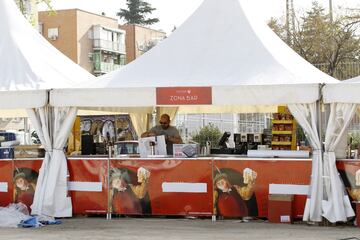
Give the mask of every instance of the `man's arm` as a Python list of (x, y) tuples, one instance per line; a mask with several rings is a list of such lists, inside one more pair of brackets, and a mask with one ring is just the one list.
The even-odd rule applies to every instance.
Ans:
[(142, 199), (144, 198), (146, 194), (148, 189), (147, 184), (148, 186), (147, 181), (146, 182), (142, 182), (141, 184), (134, 186), (136, 185), (130, 185), (131, 188), (133, 192), (138, 199)]
[[(237, 191), (244, 200), (248, 200), (252, 197), (254, 193), (254, 189), (257, 176), (257, 173), (254, 171), (250, 169), (247, 169), (251, 172), (245, 175), (247, 176), (243, 176), (244, 180), (244, 184), (246, 184), (246, 185), (241, 187), (236, 185), (234, 185)], [(246, 178), (246, 182), (245, 180)]]
[(175, 144), (179, 144), (183, 143), (183, 142), (180, 136), (169, 136), (168, 135), (167, 140)]
[(141, 134), (141, 138), (148, 137), (156, 136), (154, 127), (152, 128), (148, 131), (145, 132)]
[(167, 136), (167, 141), (172, 142), (174, 144), (182, 144), (183, 142), (181, 137), (177, 129), (174, 126), (175, 132), (174, 136)]
[(218, 191), (214, 190), (216, 191), (213, 191), (213, 214), (216, 215), (217, 215), (217, 207), (216, 209), (218, 198)]
[(242, 198), (244, 200), (248, 200), (253, 196), (254, 192), (254, 184), (252, 183), (250, 183), (245, 186), (241, 187), (237, 185), (234, 185), (235, 188), (239, 194)]
[(145, 132), (141, 134), (141, 138), (147, 137), (154, 136), (153, 133), (152, 133), (148, 131), (146, 132)]

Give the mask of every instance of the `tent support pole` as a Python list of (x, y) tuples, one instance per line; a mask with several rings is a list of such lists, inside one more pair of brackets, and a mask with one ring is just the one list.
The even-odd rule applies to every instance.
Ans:
[(323, 133), (323, 122), (322, 113), (323, 103), (322, 94), (322, 90), (325, 85), (326, 84), (319, 84), (319, 95), (320, 97), (318, 101), (317, 102), (317, 116), (318, 132), (321, 146), (322, 154), (324, 151), (324, 143), (325, 139), (322, 139), (326, 136)]
[(112, 214), (111, 207), (112, 201), (110, 191), (110, 168), (111, 166), (110, 161), (111, 161), (110, 157), (111, 153), (110, 152), (107, 161), (107, 185), (108, 201), (108, 205), (106, 218), (107, 220), (111, 220), (112, 218)]
[[(325, 139), (323, 139), (323, 130), (322, 107), (323, 103), (322, 96), (322, 90), (325, 84), (319, 84), (319, 99), (317, 102), (317, 118), (318, 130), (318, 134), (320, 142), (320, 152), (321, 156), (322, 166), (324, 166), (324, 151), (325, 151), (324, 147), (324, 143)], [(321, 174), (321, 178), (323, 178), (324, 174), (324, 170), (322, 168)], [(324, 188), (324, 185), (322, 185), (322, 188)], [(322, 216), (322, 218), (324, 222), (324, 218)]]
[(158, 110), (157, 112), (157, 107), (153, 107), (152, 118), (152, 124), (150, 125), (153, 125), (149, 128), (153, 127), (157, 126), (156, 125)]
[(24, 122), (24, 134), (23, 138), (24, 142), (25, 145), (29, 145), (30, 143), (30, 141), (28, 141), (28, 137), (30, 136), (30, 131), (28, 125), (28, 118), (26, 117), (23, 118)]

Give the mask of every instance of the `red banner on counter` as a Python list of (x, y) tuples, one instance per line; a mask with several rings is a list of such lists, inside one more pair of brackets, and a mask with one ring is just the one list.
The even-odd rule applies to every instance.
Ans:
[(12, 173), (14, 189), (13, 190), (14, 202), (16, 203), (20, 202), (24, 204), (28, 207), (29, 212), (31, 212), (30, 206), (32, 205), (39, 173), (39, 170), (42, 164), (42, 160), (36, 159), (18, 160), (14, 159), (14, 168)]
[(5, 207), (9, 204), (13, 202), (13, 176), (12, 178), (13, 161), (11, 160), (0, 160), (0, 205), (1, 207)]
[(156, 88), (157, 105), (207, 105), (212, 104), (212, 87), (162, 87), (160, 88)]
[(360, 161), (358, 160), (352, 160), (348, 159), (350, 160), (339, 160), (336, 162), (338, 170), (346, 189), (351, 201), (355, 202), (359, 202), (360, 200)]
[[(94, 213), (105, 214), (108, 210), (114, 213), (129, 215), (179, 215), (210, 216), (214, 213), (226, 217), (257, 216), (267, 218), (269, 188), (269, 184), (292, 185), (309, 185), (311, 170), (311, 161), (266, 159), (262, 160), (242, 160), (182, 159), (121, 159), (117, 160), (95, 159), (71, 159), (67, 161), (70, 175), (69, 186), (72, 199), (74, 214), (85, 214)], [(41, 165), (42, 160), (27, 160), (0, 161), (0, 182), (10, 182), (8, 185), (9, 193), (0, 193), (0, 204), (6, 205), (12, 200), (13, 192), (17, 200), (29, 205), (32, 200), (32, 187), (36, 182), (38, 171)], [(356, 179), (358, 174), (360, 179), (360, 162), (337, 162), (340, 173), (345, 172), (351, 189), (355, 189), (353, 196), (356, 196), (358, 190)], [(294, 208), (293, 217), (298, 218), (302, 217), (306, 198), (306, 194), (294, 196)], [(108, 160), (111, 167), (108, 171)], [(110, 180), (108, 189), (108, 175)], [(23, 188), (26, 184), (30, 188)]]
[(107, 188), (108, 159), (71, 159), (67, 161), (70, 175), (69, 182), (69, 190), (72, 201), (74, 214), (106, 214), (108, 211), (108, 186)]
[[(267, 217), (268, 207), (269, 185), (274, 184), (299, 185), (309, 185), (311, 170), (311, 161), (281, 160), (214, 160), (214, 206), (217, 215), (228, 217), (252, 216)], [(295, 195), (294, 200), (294, 208), (293, 217), (300, 218), (303, 214), (306, 199), (306, 195)]]
[(211, 216), (213, 211), (212, 198), (212, 169), (211, 160), (174, 160), (169, 159), (165, 160), (112, 160), (110, 172), (110, 192), (112, 213), (131, 215), (188, 215)]

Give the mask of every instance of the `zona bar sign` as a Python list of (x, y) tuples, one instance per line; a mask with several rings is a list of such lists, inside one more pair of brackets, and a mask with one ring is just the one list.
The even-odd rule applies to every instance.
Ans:
[(156, 89), (157, 105), (207, 105), (212, 104), (212, 87), (161, 87)]

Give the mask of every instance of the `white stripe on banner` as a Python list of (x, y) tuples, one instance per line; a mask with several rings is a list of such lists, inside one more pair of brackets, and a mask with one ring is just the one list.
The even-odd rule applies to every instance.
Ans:
[(0, 192), (8, 192), (8, 183), (6, 182), (0, 182)]
[(282, 184), (269, 184), (269, 194), (286, 194), (303, 195), (307, 195), (309, 192), (309, 185), (300, 185)]
[(165, 192), (169, 192), (188, 193), (207, 193), (207, 183), (188, 183), (170, 182), (166, 182), (162, 183), (162, 191)]
[(69, 191), (74, 191), (91, 192), (102, 192), (102, 182), (68, 182)]

